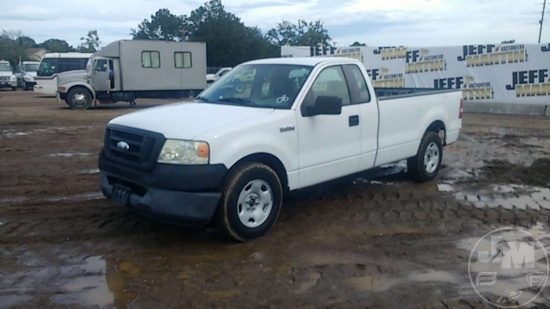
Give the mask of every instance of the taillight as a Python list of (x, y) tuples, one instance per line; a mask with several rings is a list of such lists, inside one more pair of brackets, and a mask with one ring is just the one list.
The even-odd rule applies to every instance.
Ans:
[(464, 107), (464, 101), (462, 98), (460, 101), (459, 115), (459, 119), (462, 119)]

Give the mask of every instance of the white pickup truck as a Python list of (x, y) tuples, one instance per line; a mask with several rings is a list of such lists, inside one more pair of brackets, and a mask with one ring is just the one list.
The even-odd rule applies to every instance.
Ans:
[[(362, 64), (356, 60), (343, 58), (281, 58), (252, 61), (239, 65), (189, 103), (171, 104), (124, 115), (111, 120), (106, 129), (103, 149), (99, 156), (100, 181), (103, 194), (118, 204), (126, 206), (140, 213), (176, 223), (205, 225), (215, 221), (223, 233), (240, 242), (261, 236), (273, 226), (280, 212), (284, 193), (360, 172), (385, 164), (408, 159), (408, 171), (418, 181), (428, 181), (436, 177), (441, 165), (442, 147), (457, 140), (462, 122), (462, 101), (460, 92), (431, 92), (427, 94), (401, 95), (391, 99), (376, 98), (374, 89)], [(251, 76), (246, 88), (242, 90), (239, 76)]]

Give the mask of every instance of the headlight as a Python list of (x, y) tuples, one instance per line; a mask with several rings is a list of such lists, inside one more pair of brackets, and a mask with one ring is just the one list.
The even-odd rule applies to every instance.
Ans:
[(209, 145), (205, 142), (181, 140), (166, 140), (162, 148), (159, 156), (157, 162), (161, 163), (193, 165), (205, 164), (209, 164)]
[(10, 80), (12, 81), (16, 81), (17, 79), (15, 75), (11, 75)]
[(26, 75), (25, 74), (24, 79), (25, 81), (29, 82), (34, 81), (34, 78), (32, 76)]

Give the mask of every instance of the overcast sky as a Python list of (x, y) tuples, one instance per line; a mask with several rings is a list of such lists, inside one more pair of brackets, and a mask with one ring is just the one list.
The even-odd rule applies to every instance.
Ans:
[[(299, 19), (310, 21), (321, 20), (337, 46), (347, 46), (356, 41), (372, 46), (392, 46), (396, 45), (419, 46), (437, 46), (497, 43), (506, 40), (514, 40), (518, 43), (537, 43), (543, 0), (339, 0), (221, 0), (226, 10), (238, 16), (246, 26), (257, 26), (265, 33), (284, 19), (294, 23)], [(119, 39), (131, 39), (131, 29), (136, 28), (140, 22), (151, 17), (158, 9), (167, 8), (174, 15), (188, 15), (207, 0), (36, 0), (14, 1), (0, 0), (0, 30), (20, 31), (22, 35), (31, 37), (38, 43), (53, 38), (64, 40), (75, 47), (81, 43), (80, 38), (85, 36), (89, 30), (97, 29), (102, 46)], [(541, 43), (550, 42), (550, 14), (547, 14)]]

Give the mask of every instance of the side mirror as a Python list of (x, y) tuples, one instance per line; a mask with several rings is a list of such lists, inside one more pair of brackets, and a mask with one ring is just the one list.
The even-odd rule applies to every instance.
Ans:
[(332, 96), (318, 96), (312, 105), (303, 105), (302, 112), (302, 116), (309, 117), (319, 115), (340, 115), (342, 108), (342, 100), (340, 97)]

